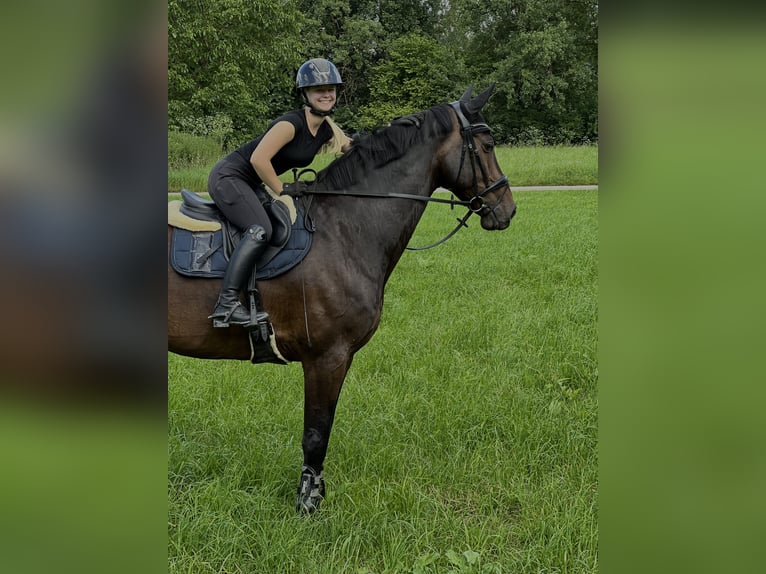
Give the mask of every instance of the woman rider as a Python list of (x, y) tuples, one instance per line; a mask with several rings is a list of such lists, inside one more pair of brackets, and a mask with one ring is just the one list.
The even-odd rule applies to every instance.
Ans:
[(299, 68), (296, 79), (296, 86), (302, 96), (306, 107), (288, 112), (274, 121), (263, 134), (238, 148), (217, 163), (209, 175), (208, 190), (211, 197), (229, 221), (244, 231), (242, 238), (231, 256), (224, 278), (219, 298), (211, 316), (215, 327), (255, 324), (269, 318), (265, 311), (258, 311), (252, 322), (249, 311), (239, 302), (239, 291), (245, 286), (258, 258), (268, 246), (272, 231), (272, 225), (262, 203), (271, 200), (264, 184), (277, 194), (300, 195), (299, 185), (282, 183), (277, 176), (291, 169), (309, 165), (319, 151), (335, 153), (348, 150), (352, 142), (329, 117), (334, 111), (338, 88), (343, 82), (335, 65), (327, 60), (318, 58), (306, 61)]

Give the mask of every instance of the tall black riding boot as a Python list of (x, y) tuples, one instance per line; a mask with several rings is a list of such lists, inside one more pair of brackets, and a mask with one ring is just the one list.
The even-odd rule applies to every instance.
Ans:
[[(239, 292), (247, 283), (250, 276), (254, 271), (255, 263), (268, 245), (264, 228), (259, 225), (253, 225), (246, 230), (241, 240), (232, 254), (224, 276), (221, 291), (215, 309), (209, 318), (212, 318), (214, 327), (228, 327), (232, 325), (246, 325), (250, 323), (250, 313), (241, 303), (239, 299)], [(257, 316), (258, 322), (269, 318), (265, 312), (258, 312)]]

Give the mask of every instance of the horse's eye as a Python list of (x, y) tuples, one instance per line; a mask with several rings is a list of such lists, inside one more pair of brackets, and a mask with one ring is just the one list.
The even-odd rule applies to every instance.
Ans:
[(488, 141), (484, 142), (482, 142), (482, 147), (485, 152), (491, 152), (493, 149), (495, 145), (494, 139), (489, 139)]

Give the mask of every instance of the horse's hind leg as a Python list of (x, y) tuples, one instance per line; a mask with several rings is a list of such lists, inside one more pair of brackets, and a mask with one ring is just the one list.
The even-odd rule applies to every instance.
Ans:
[(304, 427), (302, 445), (304, 458), (296, 505), (297, 513), (310, 514), (317, 510), (325, 494), (325, 486), (322, 472), (339, 395), (347, 372), (350, 366), (352, 357), (348, 355), (340, 356), (335, 355), (318, 360), (303, 362), (304, 376)]

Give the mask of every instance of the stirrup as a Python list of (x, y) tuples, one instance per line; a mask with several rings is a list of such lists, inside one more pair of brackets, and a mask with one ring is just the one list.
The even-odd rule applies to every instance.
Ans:
[(239, 302), (238, 302), (222, 314), (214, 312), (212, 315), (208, 316), (208, 319), (213, 319), (213, 328), (227, 328), (232, 325), (241, 326), (246, 326), (250, 324), (251, 320), (250, 315), (246, 320), (240, 321), (231, 321), (231, 317), (238, 308), (247, 309)]

